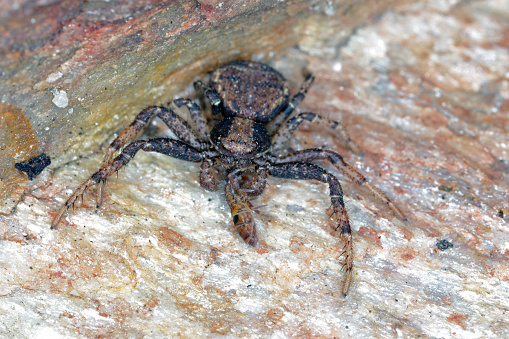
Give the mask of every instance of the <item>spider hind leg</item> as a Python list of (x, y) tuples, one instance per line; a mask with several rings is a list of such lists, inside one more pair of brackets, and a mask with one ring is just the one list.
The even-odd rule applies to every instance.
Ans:
[(331, 202), (333, 210), (332, 217), (336, 223), (334, 231), (338, 233), (344, 244), (345, 268), (346, 272), (345, 279), (343, 283), (342, 292), (343, 296), (346, 296), (352, 280), (353, 262), (353, 245), (352, 234), (347, 213), (345, 207), (343, 199), (343, 191), (337, 178), (320, 167), (314, 164), (297, 162), (289, 162), (291, 163), (275, 164), (270, 167), (269, 174), (275, 177), (303, 180), (316, 180), (329, 184)]
[(123, 151), (109, 163), (105, 165), (96, 172), (75, 191), (58, 212), (52, 221), (51, 228), (55, 229), (60, 222), (68, 208), (75, 203), (76, 199), (84, 194), (88, 188), (96, 184), (101, 184), (110, 176), (115, 173), (129, 162), (139, 150), (150, 152), (158, 152), (179, 159), (194, 162), (201, 162), (203, 157), (201, 152), (190, 146), (180, 141), (164, 138), (157, 138), (149, 140), (138, 140), (131, 143), (123, 149)]

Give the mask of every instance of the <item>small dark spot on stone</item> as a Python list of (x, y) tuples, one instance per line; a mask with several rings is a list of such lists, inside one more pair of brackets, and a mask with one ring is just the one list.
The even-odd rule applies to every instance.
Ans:
[(451, 186), (447, 186), (443, 184), (439, 186), (439, 190), (447, 192), (451, 192), (453, 189), (453, 187)]
[(235, 225), (237, 223), (239, 219), (238, 215), (234, 215), (233, 217), (233, 221)]
[(504, 218), (504, 210), (502, 209), (501, 208), (498, 212), (498, 217), (503, 218)]
[(442, 240), (438, 241), (436, 245), (439, 250), (443, 251), (449, 248), (452, 248), (453, 246), (454, 245), (450, 242), (444, 239)]
[(295, 204), (290, 204), (292, 205), (287, 205), (287, 209), (292, 213), (304, 212), (305, 210), (302, 206)]
[(51, 159), (44, 153), (42, 153), (38, 156), (15, 164), (15, 168), (27, 174), (30, 180), (32, 180), (36, 177), (42, 172), (44, 168), (51, 164)]

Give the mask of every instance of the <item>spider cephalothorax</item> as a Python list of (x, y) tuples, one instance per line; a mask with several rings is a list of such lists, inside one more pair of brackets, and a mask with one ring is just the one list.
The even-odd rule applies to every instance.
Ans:
[[(134, 120), (113, 142), (107, 150), (102, 167), (77, 189), (57, 213), (52, 223), (52, 229), (58, 225), (69, 207), (92, 185), (98, 184), (98, 207), (102, 204), (104, 186), (107, 178), (128, 163), (139, 150), (158, 152), (180, 159), (200, 163), (200, 185), (207, 190), (217, 190), (219, 183), (215, 169), (221, 167), (225, 169), (225, 192), (236, 230), (249, 245), (257, 246), (258, 238), (252, 214), (253, 208), (247, 197), (260, 195), (265, 188), (267, 175), (281, 178), (315, 180), (328, 184), (332, 206), (332, 216), (344, 245), (346, 276), (341, 293), (346, 295), (351, 281), (353, 264), (351, 231), (343, 200), (343, 192), (337, 177), (313, 163), (326, 160), (359, 185), (363, 185), (390, 207), (399, 218), (405, 218), (401, 211), (380, 191), (365, 179), (359, 172), (348, 165), (338, 153), (324, 149), (312, 148), (281, 155), (275, 153), (293, 133), (302, 121), (322, 124), (334, 129), (352, 151), (360, 153), (358, 146), (352, 142), (339, 123), (310, 112), (302, 113), (290, 118), (295, 108), (304, 98), (314, 78), (310, 75), (306, 77), (298, 93), (290, 99), (288, 84), (282, 75), (267, 65), (246, 61), (236, 61), (218, 68), (211, 73), (209, 85), (204, 85), (199, 81), (194, 84), (203, 91), (211, 103), (214, 125), (209, 134), (209, 126), (200, 107), (189, 99), (176, 99), (166, 106), (152, 106), (141, 111)], [(178, 139), (159, 138), (129, 142), (144, 127), (155, 114), (162, 119)], [(192, 127), (170, 108), (172, 102), (178, 107), (186, 105), (197, 128)], [(250, 179), (242, 179), (247, 172)], [(119, 155), (112, 158), (119, 151)]]

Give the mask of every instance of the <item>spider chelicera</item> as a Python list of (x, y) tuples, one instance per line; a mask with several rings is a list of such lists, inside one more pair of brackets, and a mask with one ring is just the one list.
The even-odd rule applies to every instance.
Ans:
[[(343, 199), (343, 192), (337, 177), (313, 163), (317, 161), (327, 161), (342, 172), (354, 182), (365, 187), (381, 200), (386, 203), (399, 218), (406, 219), (400, 209), (356, 170), (346, 163), (338, 153), (324, 149), (312, 148), (278, 156), (273, 151), (279, 149), (303, 121), (322, 124), (334, 130), (352, 151), (360, 153), (359, 147), (352, 141), (339, 123), (310, 112), (301, 113), (289, 118), (295, 108), (304, 98), (314, 78), (311, 74), (306, 77), (298, 93), (290, 99), (288, 84), (282, 75), (265, 64), (246, 61), (236, 61), (218, 68), (211, 73), (208, 86), (197, 80), (195, 86), (203, 91), (210, 102), (214, 124), (210, 133), (206, 119), (200, 107), (189, 99), (176, 99), (171, 102), (178, 107), (187, 106), (194, 123), (195, 129), (172, 110), (171, 105), (149, 107), (140, 112), (129, 126), (123, 130), (108, 148), (101, 168), (96, 172), (76, 190), (57, 213), (52, 223), (52, 230), (58, 225), (69, 207), (92, 185), (98, 184), (98, 207), (102, 204), (104, 188), (107, 178), (127, 164), (139, 150), (162, 153), (178, 159), (200, 163), (200, 185), (207, 190), (218, 190), (217, 168), (223, 167), (224, 171), (226, 199), (230, 207), (235, 228), (245, 242), (254, 247), (259, 243), (252, 212), (254, 208), (247, 197), (260, 195), (265, 189), (267, 176), (291, 179), (316, 180), (328, 184), (332, 208), (332, 217), (344, 246), (346, 276), (342, 288), (343, 296), (347, 293), (352, 279), (353, 259), (351, 230)], [(141, 130), (145, 127), (154, 115), (161, 118), (178, 139), (156, 138), (148, 140), (137, 140), (127, 144)], [(119, 150), (119, 155), (113, 158)]]

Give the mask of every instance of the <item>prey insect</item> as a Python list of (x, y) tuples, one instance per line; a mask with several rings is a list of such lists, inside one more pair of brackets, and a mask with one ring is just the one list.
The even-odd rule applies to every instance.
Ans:
[[(211, 73), (209, 83), (196, 82), (195, 86), (202, 91), (211, 103), (213, 125), (209, 133), (209, 125), (201, 108), (189, 99), (175, 99), (171, 103), (178, 107), (186, 106), (194, 123), (194, 128), (174, 111), (170, 105), (149, 107), (141, 111), (130, 125), (121, 132), (108, 148), (101, 168), (86, 181), (72, 194), (54, 217), (51, 228), (56, 228), (70, 206), (92, 186), (98, 184), (98, 207), (102, 204), (106, 179), (127, 164), (140, 151), (161, 153), (182, 160), (200, 163), (200, 185), (207, 190), (218, 190), (220, 179), (225, 179), (225, 193), (236, 231), (250, 246), (256, 246), (259, 240), (252, 212), (257, 210), (249, 202), (249, 197), (261, 195), (265, 188), (268, 176), (290, 179), (319, 181), (328, 184), (335, 228), (344, 244), (344, 250), (346, 275), (342, 288), (342, 294), (346, 295), (352, 280), (353, 258), (352, 233), (343, 198), (343, 190), (337, 177), (315, 163), (322, 161), (328, 162), (357, 184), (365, 187), (388, 206), (400, 219), (406, 219), (398, 207), (383, 193), (368, 181), (363, 175), (346, 163), (338, 153), (326, 149), (312, 148), (281, 155), (276, 153), (293, 134), (303, 121), (324, 125), (336, 131), (338, 135), (353, 152), (360, 153), (359, 147), (353, 142), (339, 122), (308, 112), (300, 113), (292, 117), (295, 108), (304, 98), (314, 78), (311, 74), (307, 76), (301, 86), (299, 92), (291, 97), (288, 83), (281, 74), (265, 64), (246, 61), (236, 61), (218, 68)], [(131, 141), (148, 123), (155, 116), (159, 117), (175, 135), (177, 139), (163, 138)], [(224, 177), (218, 179), (217, 168), (224, 168)]]

